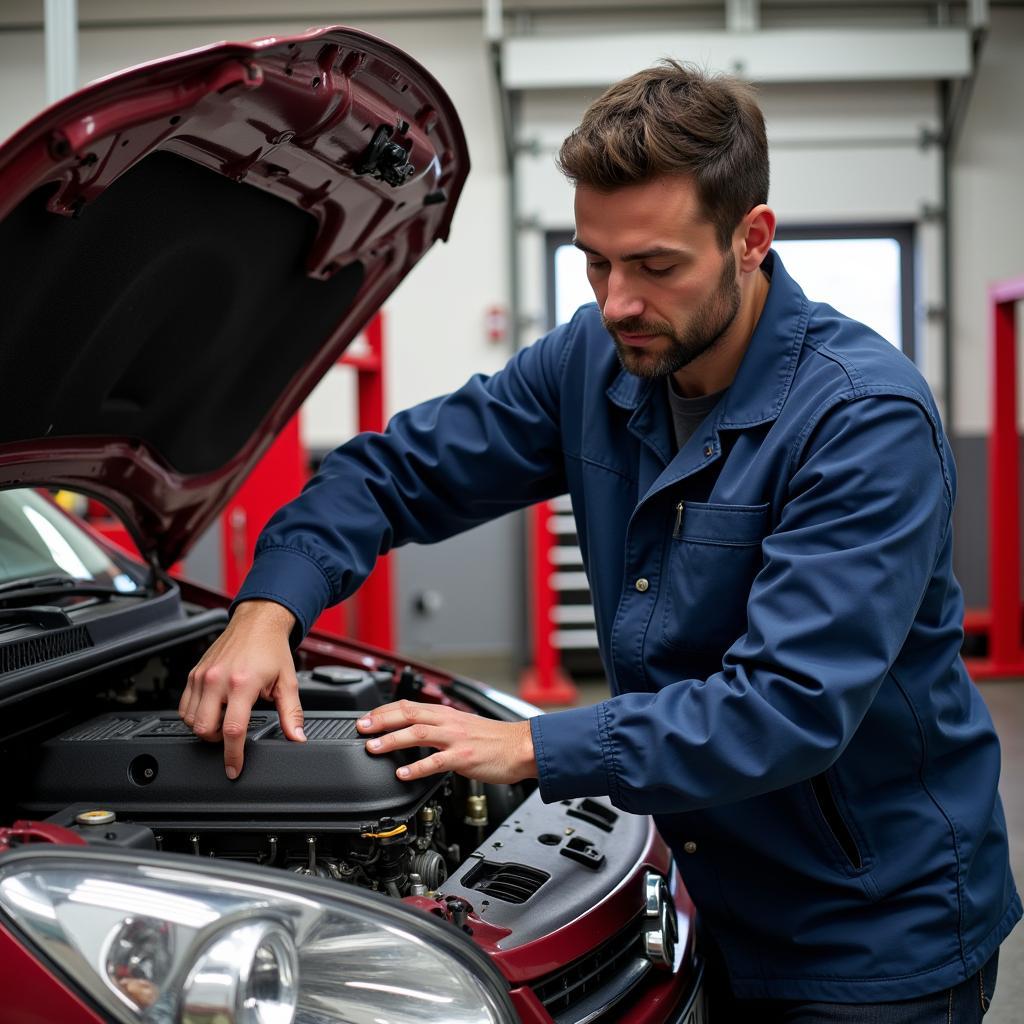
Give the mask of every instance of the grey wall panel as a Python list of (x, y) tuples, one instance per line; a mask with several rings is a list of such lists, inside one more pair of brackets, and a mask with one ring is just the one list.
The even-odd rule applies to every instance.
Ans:
[(397, 551), (396, 605), (399, 651), (428, 660), (449, 655), (496, 655), (518, 660), (523, 634), (523, 514), (517, 514), (502, 518), (432, 546), (409, 545)]
[(988, 569), (987, 488), (986, 439), (982, 437), (960, 437), (952, 440), (958, 480), (957, 499), (954, 514), (954, 568), (964, 591), (965, 603), (969, 608), (987, 605)]
[[(986, 607), (989, 602), (989, 556), (987, 439), (982, 436), (956, 437), (952, 442), (957, 467), (958, 491), (954, 516), (955, 570), (964, 591), (965, 603), (968, 608)], [(1020, 475), (1024, 481), (1024, 443), (1020, 451)]]
[(204, 586), (219, 590), (224, 588), (222, 540), (220, 519), (204, 532), (187, 555), (184, 562), (184, 575), (189, 579)]
[[(965, 603), (968, 608), (985, 608), (989, 602), (988, 451), (986, 437), (980, 436), (957, 437), (952, 442), (957, 467), (958, 489), (954, 518), (955, 540), (955, 570), (964, 591)], [(1024, 483), (1024, 436), (1019, 447), (1019, 479)], [(1024, 503), (1022, 503), (1020, 528), (1024, 531)], [(1024, 593), (1024, 560), (1022, 560), (1022, 593)]]

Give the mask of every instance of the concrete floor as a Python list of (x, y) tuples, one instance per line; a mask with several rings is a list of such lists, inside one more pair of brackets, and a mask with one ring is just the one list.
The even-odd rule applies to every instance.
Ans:
[[(981, 691), (993, 717), (1002, 744), (1003, 762), (1000, 789), (1005, 809), (1010, 839), (1010, 853), (1013, 872), (1019, 889), (1024, 894), (1024, 679), (980, 684)], [(1001, 950), (996, 992), (991, 1009), (986, 1016), (986, 1024), (1022, 1024), (1024, 1020), (1024, 921), (1005, 940)], [(591, 704), (608, 696), (605, 682), (599, 681), (579, 686), (579, 704)], [(477, 674), (476, 678), (488, 678), (489, 683), (513, 693), (517, 689), (513, 680), (501, 678)], [(452, 667), (456, 670), (465, 670), (466, 666)]]

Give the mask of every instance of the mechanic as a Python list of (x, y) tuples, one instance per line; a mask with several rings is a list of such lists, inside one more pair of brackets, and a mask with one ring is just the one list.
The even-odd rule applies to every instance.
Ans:
[(763, 116), (748, 85), (667, 61), (616, 84), (594, 103), (560, 149), (559, 164), (575, 187), (576, 237), (597, 302), (516, 355), (502, 371), (394, 416), (384, 434), (360, 435), (325, 458), (320, 473), (266, 527), (228, 627), (190, 674), (179, 712), (198, 736), (224, 741), (226, 773), (238, 776), (251, 706), (259, 696), (275, 700), (289, 738), (304, 739), (291, 648), (327, 606), (353, 594), (380, 554), (401, 543), (434, 541), (567, 491), (571, 496), (612, 697), (601, 703), (508, 725), (442, 707), (400, 702), (376, 709), (358, 724), (373, 754), (422, 745), (435, 752), (397, 773), (406, 780), (448, 770), (496, 784), (537, 777), (544, 801), (604, 794), (625, 811), (652, 814), (675, 857), (712, 949), (712, 1011), (721, 1021), (980, 1021), (992, 996), (999, 944), (1020, 917), (997, 786), (1000, 752), (989, 714), (960, 661), (962, 596), (952, 571), (953, 460), (930, 390), (911, 362), (866, 327), (806, 298), (771, 248), (776, 222), (768, 200), (768, 156)]

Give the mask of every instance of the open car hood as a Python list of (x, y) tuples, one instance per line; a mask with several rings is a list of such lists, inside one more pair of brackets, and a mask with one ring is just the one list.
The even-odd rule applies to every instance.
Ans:
[(331, 364), (434, 241), (446, 236), (469, 167), (465, 138), (452, 104), (435, 79), (407, 55), (377, 38), (346, 28), (325, 28), (294, 36), (213, 45), (116, 73), (53, 105), (0, 146), (0, 381), (0, 486), (51, 485), (91, 494), (121, 515), (149, 560), (169, 567), (215, 517)]

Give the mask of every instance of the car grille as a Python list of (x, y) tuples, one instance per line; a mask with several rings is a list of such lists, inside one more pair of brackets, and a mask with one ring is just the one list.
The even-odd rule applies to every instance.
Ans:
[(642, 919), (639, 915), (624, 928), (593, 950), (569, 964), (533, 982), (531, 986), (537, 997), (558, 1024), (577, 1024), (582, 1021), (592, 1022), (609, 1021), (616, 1019), (612, 1008), (632, 990), (646, 975), (651, 966), (644, 956), (641, 929)]

